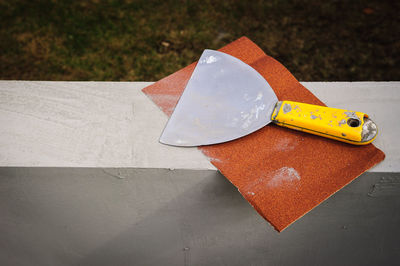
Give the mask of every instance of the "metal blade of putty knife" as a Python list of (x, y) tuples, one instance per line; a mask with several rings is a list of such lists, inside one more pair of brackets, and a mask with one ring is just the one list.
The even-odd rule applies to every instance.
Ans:
[(255, 69), (236, 58), (225, 53), (212, 50), (205, 50), (201, 56), (193, 73), (183, 93), (160, 138), (160, 143), (177, 146), (197, 146), (213, 144), (229, 141), (245, 136), (263, 127), (271, 122), (271, 115), (278, 100), (274, 92), (268, 83)]

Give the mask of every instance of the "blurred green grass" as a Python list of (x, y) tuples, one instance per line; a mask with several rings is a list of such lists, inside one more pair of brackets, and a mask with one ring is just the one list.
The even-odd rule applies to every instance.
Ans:
[(0, 79), (48, 80), (92, 80), (155, 81), (195, 61), (205, 48), (217, 49), (244, 35), (259, 45), (263, 50), (286, 66), (301, 81), (319, 81), (400, 80), (399, 62), (400, 35), (399, 1), (320, 1), (316, 0), (284, 1), (239, 1), (235, 0), (219, 1), (155, 1), (147, 0), (105, 1), (95, 0), (89, 1), (45, 0), (16, 1), (0, 1)]

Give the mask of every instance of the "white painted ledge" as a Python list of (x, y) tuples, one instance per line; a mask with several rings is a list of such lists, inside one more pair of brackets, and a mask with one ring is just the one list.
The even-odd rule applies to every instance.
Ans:
[(62, 82), (0, 81), (0, 88), (0, 166), (48, 166), (71, 167), (120, 167), (214, 169), (202, 153), (195, 148), (185, 149), (178, 149), (158, 143), (158, 139), (168, 118), (140, 90), (151, 83), (145, 82)]
[[(168, 119), (140, 90), (153, 83), (148, 82), (59, 82), (37, 81), (0, 81), (0, 166), (88, 167), (123, 167), (156, 168), (207, 169), (215, 169), (203, 154), (195, 148), (178, 148), (159, 144), (158, 139)], [(378, 138), (374, 143), (387, 154), (385, 161), (370, 170), (377, 172), (400, 172), (400, 147), (397, 137), (400, 132), (400, 125), (396, 116), (400, 111), (400, 82), (305, 82), (301, 83), (329, 106), (359, 110), (369, 114), (378, 125), (380, 130)]]

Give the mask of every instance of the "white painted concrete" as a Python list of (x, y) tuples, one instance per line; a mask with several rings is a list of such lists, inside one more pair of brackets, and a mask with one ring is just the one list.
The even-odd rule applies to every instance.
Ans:
[(0, 81), (0, 166), (54, 166), (77, 167), (117, 167), (164, 168), (214, 169), (202, 153), (195, 148), (177, 148), (159, 144), (158, 139), (168, 118), (140, 90), (150, 84), (145, 82), (62, 82)]
[[(122, 167), (155, 168), (215, 169), (201, 152), (194, 148), (180, 148), (166, 146), (158, 143), (158, 138), (167, 120), (166, 116), (140, 91), (151, 82), (58, 82), (36, 81), (0, 81), (0, 166), (47, 166), (70, 167)], [(384, 161), (370, 171), (379, 172), (400, 172), (400, 145), (396, 138), (400, 131), (400, 125), (395, 116), (400, 113), (400, 82), (302, 82), (306, 87), (329, 106), (358, 110), (369, 114), (378, 125), (380, 130), (376, 145), (388, 155)]]

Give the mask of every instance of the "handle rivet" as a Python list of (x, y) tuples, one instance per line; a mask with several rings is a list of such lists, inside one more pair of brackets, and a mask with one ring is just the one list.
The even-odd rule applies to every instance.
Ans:
[(361, 122), (359, 119), (351, 118), (350, 117), (347, 121), (347, 124), (351, 127), (356, 127), (360, 126)]

